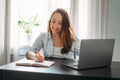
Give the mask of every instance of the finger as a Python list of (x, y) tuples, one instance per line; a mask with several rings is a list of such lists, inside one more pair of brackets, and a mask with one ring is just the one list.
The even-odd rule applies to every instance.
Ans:
[(44, 57), (38, 54), (36, 54), (36, 61), (39, 61), (43, 62), (44, 61)]
[(44, 61), (44, 57), (40, 54), (37, 54), (39, 59), (42, 61)]

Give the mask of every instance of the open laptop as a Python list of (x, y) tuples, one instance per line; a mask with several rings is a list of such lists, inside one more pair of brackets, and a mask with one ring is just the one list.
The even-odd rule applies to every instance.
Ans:
[(96, 68), (107, 67), (111, 65), (112, 58), (114, 46), (115, 39), (82, 39), (81, 42), (80, 46), (80, 50), (79, 59), (77, 63), (76, 62), (72, 63), (70, 63), (64, 64), (64, 65), (74, 69), (80, 70), (83, 69), (91, 69)]

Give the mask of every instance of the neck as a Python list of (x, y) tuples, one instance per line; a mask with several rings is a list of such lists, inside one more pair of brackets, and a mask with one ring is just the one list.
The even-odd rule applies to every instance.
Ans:
[(52, 38), (60, 38), (60, 33), (55, 33), (51, 35), (54, 37)]
[(60, 34), (52, 34), (54, 45), (54, 46), (58, 47), (62, 47), (62, 43), (61, 39)]

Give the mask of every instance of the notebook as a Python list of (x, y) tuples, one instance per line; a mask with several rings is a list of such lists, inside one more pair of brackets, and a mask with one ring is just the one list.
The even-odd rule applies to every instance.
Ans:
[(46, 60), (42, 62), (37, 62), (33, 60), (25, 59), (23, 59), (16, 62), (17, 67), (18, 66), (28, 66), (41, 67), (49, 67), (53, 65), (54, 63), (55, 65), (55, 61), (48, 61)]
[(80, 51), (79, 58), (78, 62), (68, 63), (67, 64), (65, 63), (64, 65), (71, 68), (78, 70), (85, 69), (91, 69), (98, 68), (107, 67), (111, 65), (112, 58), (114, 47), (115, 39), (82, 39), (81, 42), (80, 47)]

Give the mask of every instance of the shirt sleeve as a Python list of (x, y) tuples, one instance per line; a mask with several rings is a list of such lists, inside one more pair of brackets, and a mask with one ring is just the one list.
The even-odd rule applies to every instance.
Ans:
[(77, 56), (78, 55), (80, 54), (80, 39), (79, 38), (75, 36), (74, 47), (74, 52)]
[(40, 51), (41, 47), (42, 49), (43, 43), (43, 33), (41, 33), (34, 42), (32, 46), (27, 50), (27, 53), (31, 52), (35, 53), (35, 51), (36, 49)]

